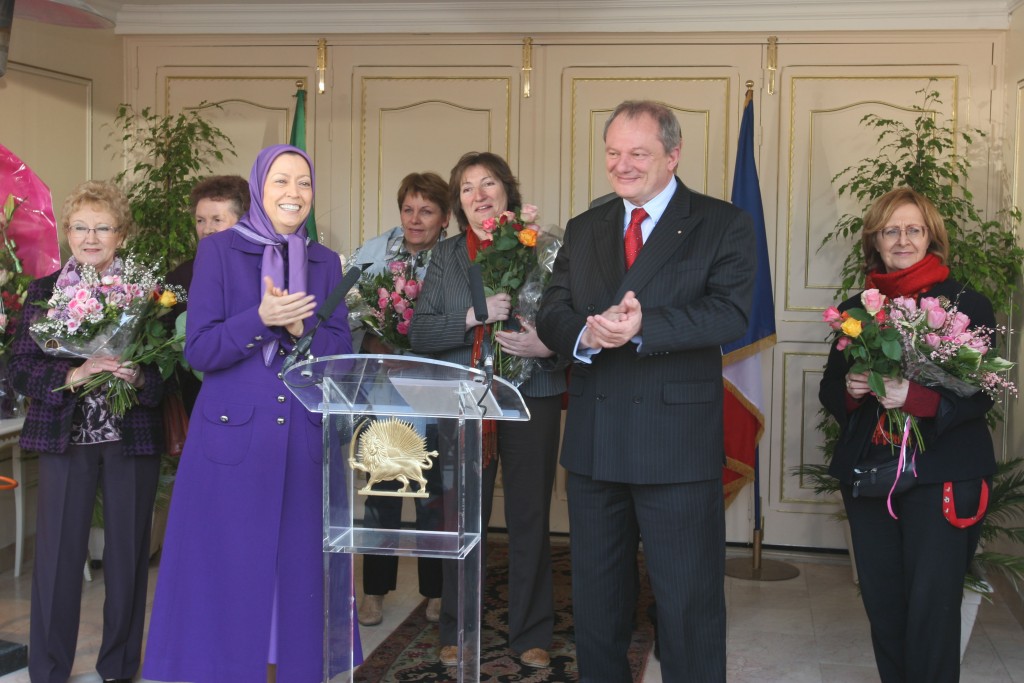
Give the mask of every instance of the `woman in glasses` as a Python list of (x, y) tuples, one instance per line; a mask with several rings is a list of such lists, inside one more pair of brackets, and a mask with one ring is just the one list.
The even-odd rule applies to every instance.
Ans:
[[(870, 622), (876, 664), (883, 683), (915, 681), (952, 682), (959, 680), (960, 610), (964, 578), (977, 546), (985, 510), (985, 493), (997, 466), (985, 415), (994, 403), (983, 391), (965, 398), (943, 387), (930, 387), (904, 377), (884, 378), (884, 395), (869, 388), (867, 373), (851, 372), (851, 363), (836, 343), (831, 350), (820, 387), (820, 401), (838, 422), (842, 430), (830, 464), (830, 474), (839, 480), (849, 521), (863, 602)], [(986, 298), (950, 278), (948, 238), (943, 218), (929, 200), (909, 187), (898, 188), (877, 199), (864, 216), (862, 238), (866, 290), (876, 289), (889, 300), (898, 297), (944, 299), (970, 318), (971, 326), (996, 327), (992, 306)], [(854, 488), (855, 469), (865, 470), (893, 463), (903, 448), (916, 469), (916, 476), (905, 471), (900, 476), (913, 485), (899, 494), (888, 486), (881, 492), (862, 494), (860, 486)], [(893, 424), (886, 412), (895, 408), (915, 417), (921, 436), (919, 441), (900, 424)], [(840, 304), (839, 311), (862, 306), (860, 294)]]
[[(95, 668), (104, 681), (130, 681), (139, 669), (146, 603), (151, 521), (164, 438), (159, 407), (164, 385), (156, 365), (130, 366), (107, 354), (83, 361), (44, 354), (28, 332), (30, 323), (45, 313), (37, 302), (49, 299), (56, 283), (77, 282), (80, 266), (92, 266), (100, 276), (121, 274), (122, 264), (117, 252), (130, 235), (131, 215), (127, 198), (111, 183), (90, 181), (76, 187), (64, 202), (61, 222), (72, 254), (61, 270), (31, 283), (27, 293), (23, 319), (16, 332), (10, 364), (11, 383), (17, 391), (31, 398), (20, 442), (22, 448), (38, 452), (38, 509), (31, 606), (29, 669), (32, 682), (63, 683), (68, 680), (74, 660), (79, 624), (83, 570), (97, 486), (104, 492), (104, 544), (103, 562), (106, 594), (103, 617), (103, 635)], [(109, 412), (105, 392), (82, 393), (75, 391), (92, 376), (107, 370), (136, 387), (139, 404), (120, 417)]]

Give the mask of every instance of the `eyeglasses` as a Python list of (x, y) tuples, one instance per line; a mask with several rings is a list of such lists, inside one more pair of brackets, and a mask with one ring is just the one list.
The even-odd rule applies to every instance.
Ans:
[(83, 238), (91, 232), (95, 233), (98, 238), (106, 238), (117, 233), (119, 229), (115, 227), (107, 225), (99, 225), (92, 228), (82, 224), (74, 224), (69, 227), (69, 232)]
[(915, 241), (924, 237), (927, 233), (927, 228), (920, 226), (911, 225), (904, 227), (887, 227), (881, 230), (879, 234), (881, 235), (882, 239), (888, 242), (894, 242), (898, 240), (901, 234), (906, 236), (910, 241)]

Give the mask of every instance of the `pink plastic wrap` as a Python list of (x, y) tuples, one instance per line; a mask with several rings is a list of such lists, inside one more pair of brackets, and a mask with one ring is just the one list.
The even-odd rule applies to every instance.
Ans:
[(7, 238), (17, 243), (16, 253), (26, 273), (36, 278), (49, 274), (60, 268), (60, 258), (57, 228), (52, 206), (51, 193), (45, 183), (14, 154), (0, 143), (0, 205), (10, 195), (14, 197), (16, 206), (7, 229)]

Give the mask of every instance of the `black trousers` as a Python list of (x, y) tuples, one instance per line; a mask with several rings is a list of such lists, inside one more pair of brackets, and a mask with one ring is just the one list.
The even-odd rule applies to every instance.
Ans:
[[(550, 649), (554, 627), (553, 588), (550, 548), (550, 506), (557, 461), (561, 412), (561, 395), (540, 398), (524, 397), (532, 418), (527, 422), (498, 422), (498, 458), (483, 471), (482, 502), (481, 577), (486, 576), (486, 528), (491, 514), (497, 469), (500, 462), (505, 505), (505, 516), (509, 540), (509, 647), (519, 653), (534, 648)], [(444, 579), (440, 625), (441, 645), (455, 645), (457, 640), (458, 567), (456, 561), (446, 560), (444, 564)]]
[[(442, 466), (439, 458), (432, 468), (425, 471), (429, 498), (415, 498), (416, 529), (422, 531), (435, 531), (444, 529), (444, 516), (442, 495)], [(363, 594), (383, 596), (397, 587), (398, 557), (393, 555), (365, 554), (363, 560)], [(399, 529), (402, 524), (401, 516), (404, 499), (396, 497), (368, 496), (364, 507), (364, 528)], [(419, 593), (427, 598), (440, 598), (442, 594), (442, 559), (421, 557), (417, 560), (418, 567)], [(373, 488), (384, 490), (397, 490), (400, 486), (399, 482), (383, 482)], [(431, 437), (428, 429), (427, 450), (437, 450), (436, 429)]]
[[(853, 498), (851, 486), (841, 487), (849, 521), (863, 602), (870, 622), (874, 654), (882, 683), (952, 683), (959, 681), (960, 615), (964, 578), (980, 538), (980, 522), (965, 529), (956, 528), (945, 519), (942, 509), (943, 484), (919, 484), (893, 499), (893, 509), (899, 519), (893, 519), (888, 512), (885, 498)], [(958, 517), (970, 517), (977, 511), (981, 488), (981, 479), (954, 483), (954, 496)]]
[(29, 655), (29, 672), (32, 683), (67, 683), (76, 651), (81, 606), (82, 576), (97, 485), (102, 486), (104, 505), (104, 536), (103, 571), (105, 591), (102, 640), (95, 669), (104, 678), (133, 678), (140, 665), (147, 592), (150, 537), (154, 500), (159, 476), (160, 458), (155, 456), (124, 456), (121, 441), (83, 446), (71, 445), (63, 454), (41, 454), (39, 460), (38, 503), (35, 562), (33, 571)]
[(662, 675), (665, 682), (726, 683), (726, 605), (724, 589), (725, 535), (724, 506), (721, 479), (683, 483), (639, 485), (596, 480), (589, 476), (569, 471), (567, 485), (571, 532), (573, 612), (580, 683), (619, 683), (632, 680), (627, 655), (633, 628), (636, 601), (638, 544), (641, 537), (656, 607)]

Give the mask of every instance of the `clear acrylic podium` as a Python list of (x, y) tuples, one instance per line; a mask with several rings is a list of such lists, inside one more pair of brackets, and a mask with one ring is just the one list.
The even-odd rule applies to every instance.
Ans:
[[(483, 372), (460, 365), (410, 356), (348, 354), (314, 359), (291, 366), (282, 376), (287, 386), (310, 412), (323, 415), (323, 512), (325, 591), (324, 681), (334, 683), (353, 679), (354, 599), (352, 571), (332, 566), (339, 553), (384, 554), (457, 560), (459, 565), (458, 643), (460, 654), (456, 681), (473, 683), (479, 679), (481, 574), (481, 465), (482, 419), (529, 420), (529, 413), (517, 388), (495, 376), (488, 392)], [(438, 508), (436, 531), (378, 529), (362, 525), (367, 473), (352, 467), (368, 425), (396, 419), (426, 439), (428, 449), (438, 453), (425, 468), (442, 490), (434, 498)], [(413, 494), (421, 489), (420, 482), (412, 479), (408, 487)]]

